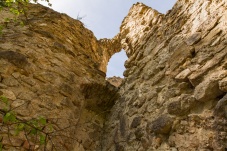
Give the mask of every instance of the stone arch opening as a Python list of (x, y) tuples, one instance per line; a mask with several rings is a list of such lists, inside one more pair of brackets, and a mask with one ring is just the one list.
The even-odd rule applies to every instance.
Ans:
[(107, 78), (117, 76), (115, 77), (119, 77), (124, 78), (123, 73), (125, 69), (124, 64), (125, 62), (128, 58), (126, 54), (125, 50), (122, 49), (120, 52), (114, 54), (110, 59), (107, 66), (107, 71), (106, 76)]

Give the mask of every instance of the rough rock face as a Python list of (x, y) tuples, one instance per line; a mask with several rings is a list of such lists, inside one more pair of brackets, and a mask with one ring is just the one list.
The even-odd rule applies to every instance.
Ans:
[(226, 89), (227, 77), (227, 4), (225, 0), (214, 1), (204, 0), (178, 0), (174, 7), (165, 16), (152, 9), (140, 3), (135, 4), (130, 10), (128, 15), (124, 20), (121, 27), (121, 31), (122, 45), (129, 58), (125, 64), (126, 70), (124, 73), (125, 79), (120, 91), (120, 96), (113, 108), (106, 123), (105, 136), (103, 141), (104, 151), (148, 151), (159, 150), (163, 151), (210, 150), (225, 151), (227, 148), (227, 93)]
[[(100, 150), (100, 141), (102, 137), (102, 130), (105, 117), (110, 107), (114, 104), (114, 100), (117, 96), (117, 89), (105, 80), (105, 71), (109, 58), (116, 52), (121, 50), (120, 43), (116, 40), (98, 40), (94, 37), (93, 33), (85, 28), (82, 23), (67, 16), (56, 12), (40, 5), (29, 5), (28, 18), (26, 26), (21, 26), (16, 22), (6, 22), (7, 26), (3, 29), (3, 34), (0, 38), (0, 95), (7, 97), (11, 105), (11, 109), (15, 112), (20, 119), (30, 120), (34, 118), (45, 117), (54, 129), (48, 141), (47, 150), (55, 149), (60, 151), (67, 150), (83, 151), (84, 150)], [(15, 137), (13, 129), (9, 131), (6, 127), (1, 126), (0, 135), (0, 140), (6, 150), (14, 150), (16, 146), (20, 150), (32, 148), (32, 144), (37, 149), (43, 150), (43, 146), (36, 145), (35, 142), (28, 142), (25, 135), (21, 134), (21, 136)], [(0, 12), (1, 20), (3, 24), (3, 19), (9, 17), (10, 14), (6, 10)], [(0, 111), (4, 110), (2, 101), (0, 105)], [(12, 135), (9, 140), (8, 133)], [(0, 119), (2, 124), (2, 113)]]
[[(134, 4), (122, 24), (120, 33), (112, 39), (103, 39), (98, 41), (90, 31), (84, 28), (80, 22), (46, 8), (39, 5), (31, 5), (28, 14), (28, 25), (22, 27), (13, 22), (5, 23), (6, 27), (0, 41), (0, 95), (6, 96), (10, 102), (11, 106), (21, 119), (29, 119), (44, 116), (53, 124), (54, 132), (52, 136), (52, 142), (47, 143), (47, 149), (51, 150), (54, 144), (56, 150), (93, 151), (151, 151), (155, 150), (166, 151), (210, 150), (223, 151), (227, 150), (227, 8), (227, 2), (223, 0), (178, 0), (173, 9), (164, 15), (140, 3)], [(120, 51), (122, 46), (129, 58), (125, 63), (124, 79), (119, 90), (104, 79), (108, 59), (116, 52)], [(14, 137), (10, 129), (0, 127), (1, 140), (6, 150), (15, 150), (28, 149), (29, 145), (41, 151), (43, 146), (27, 143), (25, 136)], [(9, 14), (5, 10), (0, 15), (6, 18)], [(12, 136), (10, 141), (8, 131)], [(2, 111), (2, 104), (0, 104), (0, 111)], [(0, 119), (2, 123), (2, 114)]]
[(122, 83), (123, 79), (120, 77), (118, 77), (114, 76), (114, 77), (107, 78), (107, 81), (116, 87), (120, 87), (120, 86)]

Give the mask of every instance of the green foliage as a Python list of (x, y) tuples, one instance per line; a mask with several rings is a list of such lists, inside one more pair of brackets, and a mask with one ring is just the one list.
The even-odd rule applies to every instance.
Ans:
[[(48, 123), (46, 118), (42, 117), (36, 118), (29, 120), (23, 120), (18, 117), (17, 117), (16, 113), (15, 113), (11, 110), (9, 106), (9, 102), (7, 98), (3, 96), (0, 96), (0, 102), (1, 102), (7, 106), (4, 110), (0, 110), (0, 114), (3, 116), (2, 121), (1, 127), (5, 127), (7, 128), (11, 127), (14, 131), (14, 135), (17, 136), (22, 132), (23, 132), (28, 135), (27, 138), (32, 138), (33, 135), (35, 138), (39, 138), (39, 145), (44, 145), (46, 144), (46, 140), (48, 133), (43, 129), (48, 128), (50, 133), (53, 131), (52, 125), (49, 123)], [(2, 140), (0, 140), (0, 151), (2, 151), (3, 147)], [(32, 142), (31, 140), (27, 140), (28, 142)], [(9, 131), (8, 133), (10, 133)]]
[(17, 125), (15, 129), (15, 134), (16, 136), (19, 135), (20, 132), (24, 130), (25, 124), (24, 123), (21, 123), (17, 124)]
[(0, 96), (0, 101), (4, 104), (3, 109), (4, 111), (8, 111), (9, 107), (9, 103), (7, 98), (3, 96)]
[(11, 112), (7, 112), (3, 117), (3, 123), (5, 124), (18, 122), (17, 121), (15, 114)]
[[(5, 7), (9, 8), (11, 13), (12, 13), (17, 16), (21, 14), (25, 14), (27, 10), (26, 8), (27, 4), (32, 2), (36, 3), (39, 1), (37, 0), (1, 0), (0, 3), (0, 10)], [(43, 1), (47, 2), (49, 6), (51, 6), (51, 2), (50, 4), (49, 0), (40, 0)]]
[(43, 145), (45, 144), (46, 140), (46, 136), (42, 134), (40, 134), (40, 144)]
[(46, 125), (47, 122), (45, 118), (41, 117), (40, 116), (39, 121), (42, 125)]
[(9, 103), (7, 98), (3, 96), (0, 96), (0, 100), (5, 104), (8, 105)]
[[(0, 8), (7, 7), (11, 7), (9, 8), (13, 7), (13, 5), (17, 6), (18, 7), (20, 5), (24, 5), (24, 6), (31, 2), (38, 3), (39, 0), (1, 0), (0, 3)], [(49, 6), (51, 6), (51, 2), (50, 4), (49, 0), (40, 0), (43, 1), (47, 2)]]
[(3, 149), (3, 146), (1, 142), (0, 143), (0, 151), (4, 150)]
[[(30, 150), (34, 150), (34, 146), (39, 146), (38, 150), (58, 150), (58, 143), (62, 142), (64, 136), (67, 140), (71, 139), (77, 141), (77, 139), (73, 137), (70, 137), (69, 131), (68, 130), (74, 127), (78, 126), (79, 121), (76, 122), (72, 125), (67, 126), (62, 128), (59, 124), (58, 121), (62, 119), (57, 118), (53, 118), (47, 119), (44, 117), (40, 117), (28, 119), (25, 119), (16, 114), (16, 109), (26, 104), (26, 103), (21, 105), (14, 108), (11, 108), (11, 100), (9, 100), (5, 97), (4, 96), (0, 96), (0, 151), (5, 150), (9, 147), (16, 147), (13, 143), (12, 141), (7, 142), (7, 140), (11, 140), (16, 137), (20, 137), (23, 141), (28, 143), (28, 148), (23, 148), (23, 144), (21, 147), (22, 150), (26, 149)], [(62, 146), (61, 150), (68, 150), (67, 146)], [(1, 130), (5, 130), (4, 131), (2, 136)]]
[[(26, 21), (28, 20), (27, 15), (27, 7), (28, 3), (34, 2), (32, 3), (37, 3), (39, 0), (0, 0), (0, 11), (4, 8), (9, 8), (10, 11), (13, 15), (14, 13), (14, 18), (6, 18), (4, 24), (5, 22), (5, 26), (7, 26), (7, 25), (10, 21), (11, 20), (18, 21), (18, 16), (21, 14), (23, 14), (26, 19)], [(4, 26), (2, 25), (0, 25), (0, 35), (1, 37)], [(40, 1), (43, 1), (47, 2), (49, 6), (53, 5), (48, 1), (50, 0), (42, 0)], [(20, 25), (24, 25), (24, 21), (20, 21)]]

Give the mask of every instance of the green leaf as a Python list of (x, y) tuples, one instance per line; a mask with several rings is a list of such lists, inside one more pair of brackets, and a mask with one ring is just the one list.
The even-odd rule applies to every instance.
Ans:
[(45, 144), (46, 137), (42, 134), (40, 134), (40, 143), (41, 145)]
[(17, 124), (17, 127), (15, 129), (15, 135), (18, 135), (23, 129), (24, 131), (25, 125), (24, 123), (23, 123)]
[(46, 125), (46, 123), (47, 123), (45, 118), (41, 117), (40, 119), (39, 117), (39, 121), (42, 125)]
[(23, 123), (18, 124), (18, 127), (16, 127), (20, 130), (23, 130), (25, 126), (25, 124)]
[(38, 131), (36, 130), (38, 129), (32, 128), (30, 133), (34, 135), (36, 135)]
[(9, 18), (5, 18), (4, 21), (5, 22), (10, 22), (10, 19)]
[(36, 129), (38, 127), (38, 123), (36, 119), (29, 121), (28, 123), (35, 127)]
[[(7, 98), (3, 96), (0, 96), (0, 101), (4, 103), (5, 105), (3, 108), (4, 111), (7, 112), (9, 107), (9, 103)], [(2, 34), (1, 31), (1, 26), (0, 29), (0, 36)]]
[(11, 113), (8, 112), (8, 114), (7, 112), (3, 118), (3, 122), (6, 123), (10, 120)]
[(15, 129), (15, 134), (13, 135), (17, 136), (18, 136), (18, 135), (21, 131), (19, 129)]
[(10, 8), (10, 12), (18, 16), (20, 14), (19, 10), (14, 8)]
[(1, 142), (0, 143), (0, 151), (4, 150), (3, 149), (3, 146)]
[(20, 21), (20, 26), (24, 27), (23, 26), (25, 25), (23, 21)]
[[(1, 101), (7, 105), (8, 105), (8, 99), (6, 97), (2, 96), (0, 96)], [(4, 28), (1, 26), (0, 25), (0, 29), (1, 31), (1, 27)]]
[(11, 113), (10, 120), (12, 122), (16, 122), (17, 121), (16, 118), (15, 114)]
[(5, 123), (10, 122), (16, 122), (17, 121), (16, 118), (15, 114), (11, 113), (13, 112), (8, 112), (8, 114), (7, 112), (3, 118), (3, 122)]
[(50, 132), (53, 132), (54, 128), (53, 130), (53, 126), (54, 125), (50, 124), (48, 126)]

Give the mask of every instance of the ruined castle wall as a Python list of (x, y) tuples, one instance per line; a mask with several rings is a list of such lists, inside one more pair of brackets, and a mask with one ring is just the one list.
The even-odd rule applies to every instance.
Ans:
[[(112, 43), (117, 43), (110, 40), (103, 42), (98, 41), (90, 30), (86, 29), (80, 21), (71, 18), (64, 14), (61, 14), (40, 5), (29, 5), (27, 13), (27, 21), (22, 14), (17, 22), (11, 21), (4, 22), (4, 18), (10, 18), (15, 17), (6, 10), (0, 12), (1, 19), (1, 24), (4, 25), (3, 33), (0, 37), (0, 95), (6, 97), (10, 104), (10, 108), (16, 114), (19, 119), (27, 121), (44, 117), (53, 128), (52, 133), (48, 134), (46, 149), (49, 150), (62, 150), (88, 151), (100, 150), (100, 141), (102, 138), (102, 130), (106, 112), (112, 104), (117, 89), (106, 82), (105, 77), (105, 72), (108, 61), (112, 54), (121, 49), (115, 44), (114, 50), (110, 49)], [(1, 111), (0, 122), (1, 120), (0, 140), (5, 150), (19, 150), (35, 148), (39, 150), (44, 150), (44, 145), (40, 145), (38, 140), (26, 139), (26, 135), (23, 131), (19, 136), (14, 136), (14, 127), (7, 128), (6, 124), (2, 123), (3, 114)], [(0, 109), (4, 111), (4, 103), (1, 101)], [(25, 25), (21, 26), (19, 21), (24, 20)], [(110, 46), (107, 50), (106, 45)]]
[(124, 20), (121, 27), (122, 44), (129, 58), (125, 64), (126, 70), (124, 73), (125, 78), (120, 91), (121, 96), (117, 101), (106, 123), (105, 136), (103, 143), (107, 146), (102, 150), (129, 151), (136, 150), (141, 151), (166, 150), (178, 151), (199, 150), (218, 150), (222, 151), (226, 150), (227, 138), (226, 130), (227, 126), (227, 112), (226, 108), (227, 96), (227, 39), (226, 35), (227, 31), (227, 4), (225, 0), (216, 1), (200, 0), (178, 0), (174, 7), (165, 15), (161, 14), (154, 10), (140, 3), (135, 4), (130, 10), (128, 15)]
[[(227, 4), (225, 0), (212, 1), (206, 0), (178, 0), (173, 9), (164, 15), (141, 3), (134, 4), (122, 23), (120, 33), (111, 40), (107, 39), (97, 40), (91, 31), (86, 29), (81, 22), (72, 19), (64, 14), (57, 13), (50, 9), (39, 5), (29, 5), (28, 17), (25, 26), (20, 26), (19, 22), (5, 22), (1, 20), (5, 27), (0, 38), (0, 95), (8, 98), (10, 106), (20, 119), (28, 120), (42, 116), (48, 119), (48, 123), (53, 124), (53, 131), (46, 146), (48, 151), (54, 146), (56, 150), (95, 151), (148, 151), (159, 150), (164, 151), (212, 150), (223, 151), (227, 148), (226, 144), (227, 114), (226, 107), (227, 103), (227, 39), (226, 35), (227, 29)], [(121, 47), (125, 50), (129, 58), (125, 63), (124, 79), (119, 90), (105, 80), (105, 72), (109, 58), (115, 53), (121, 50)], [(13, 130), (6, 127), (1, 128), (1, 140), (5, 150), (15, 150), (28, 149), (32, 146), (39, 150), (43, 150), (43, 146), (34, 141), (29, 142), (23, 133), (18, 137), (14, 137)], [(8, 12), (2, 11), (0, 15), (4, 17), (10, 16)], [(0, 111), (4, 110), (2, 103)], [(1, 111), (0, 122), (3, 116)]]

